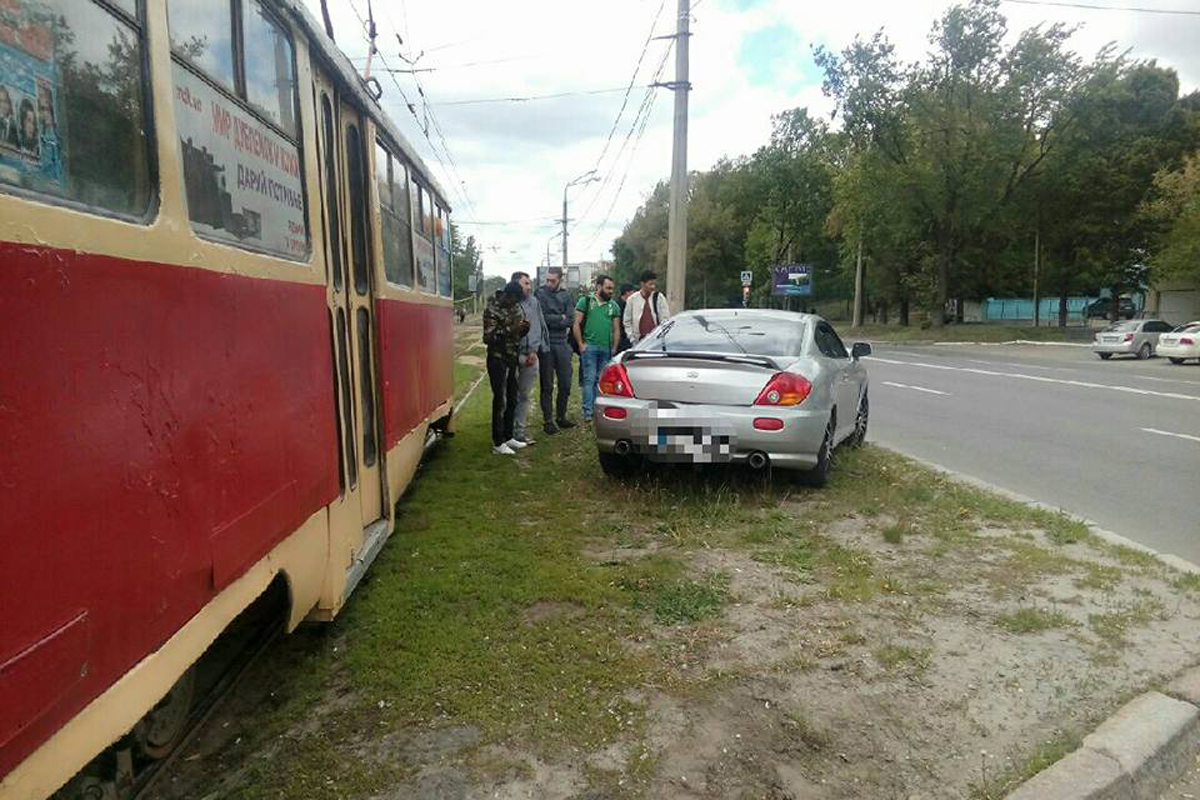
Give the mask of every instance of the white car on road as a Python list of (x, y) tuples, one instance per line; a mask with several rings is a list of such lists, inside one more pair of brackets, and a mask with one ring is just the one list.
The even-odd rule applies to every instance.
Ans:
[(1117, 354), (1133, 355), (1140, 359), (1147, 359), (1154, 355), (1157, 342), (1161, 334), (1172, 331), (1172, 325), (1161, 320), (1148, 319), (1123, 321), (1113, 324), (1096, 334), (1091, 348), (1101, 359), (1106, 360)]
[(1159, 355), (1166, 357), (1174, 364), (1182, 364), (1185, 359), (1194, 358), (1200, 361), (1200, 321), (1194, 321), (1181, 326), (1171, 333), (1164, 333), (1159, 338), (1156, 351)]

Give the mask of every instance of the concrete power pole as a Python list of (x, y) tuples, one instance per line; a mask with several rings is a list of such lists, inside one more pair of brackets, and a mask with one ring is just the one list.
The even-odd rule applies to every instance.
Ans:
[(668, 302), (673, 313), (684, 310), (686, 294), (687, 218), (687, 143), (689, 75), (689, 44), (690, 0), (678, 0), (677, 32), (675, 37), (676, 67), (675, 80), (666, 86), (675, 92), (674, 105), (674, 125), (670, 195), (667, 285)]
[(569, 220), (568, 213), (568, 190), (573, 186), (595, 182), (599, 180), (595, 175), (596, 170), (592, 169), (569, 182), (564, 186), (562, 209), (562, 258), (563, 280), (566, 281), (568, 265), (568, 224)]
[(852, 318), (852, 328), (858, 328), (862, 326), (863, 310), (863, 285), (864, 279), (863, 246), (862, 234), (860, 229), (858, 240), (857, 257), (855, 277), (855, 285), (854, 306)]

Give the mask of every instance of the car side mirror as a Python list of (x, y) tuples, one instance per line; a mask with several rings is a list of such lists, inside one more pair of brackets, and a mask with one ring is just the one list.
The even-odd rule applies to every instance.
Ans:
[(851, 355), (853, 359), (857, 360), (861, 358), (872, 354), (872, 346), (866, 342), (857, 342), (852, 345)]

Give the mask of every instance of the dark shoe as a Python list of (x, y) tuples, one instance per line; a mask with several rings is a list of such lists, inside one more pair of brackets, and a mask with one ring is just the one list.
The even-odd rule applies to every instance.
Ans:
[(560, 429), (552, 422), (547, 422), (544, 426), (544, 432), (548, 435), (554, 435), (558, 433)]
[(557, 420), (557, 424), (558, 428), (563, 429), (569, 429), (575, 427), (577, 423), (565, 418)]

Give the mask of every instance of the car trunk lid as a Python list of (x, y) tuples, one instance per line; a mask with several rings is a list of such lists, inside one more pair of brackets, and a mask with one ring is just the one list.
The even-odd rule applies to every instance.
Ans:
[(628, 354), (624, 362), (635, 395), (640, 399), (679, 403), (739, 406), (750, 406), (774, 374), (784, 369), (794, 359), (762, 356), (692, 353), (664, 353), (642, 352)]

